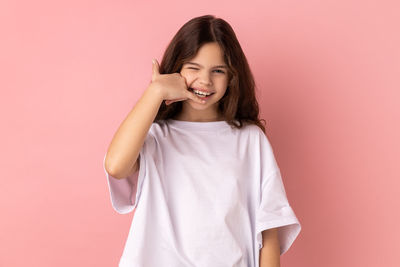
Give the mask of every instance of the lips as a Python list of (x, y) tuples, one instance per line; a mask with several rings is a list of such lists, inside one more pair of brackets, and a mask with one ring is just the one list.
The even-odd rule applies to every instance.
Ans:
[(188, 89), (192, 90), (190, 91), (193, 91), (193, 89), (203, 92), (207, 93), (211, 93), (212, 94), (216, 92), (213, 92), (213, 91), (201, 88), (192, 87)]
[(189, 92), (190, 91), (198, 97), (204, 100), (206, 100), (210, 98), (214, 93), (215, 92), (207, 91), (203, 90), (195, 89), (196, 90), (204, 92), (211, 93), (211, 94), (206, 96), (199, 94), (198, 94), (194, 92), (194, 88), (189, 88)]

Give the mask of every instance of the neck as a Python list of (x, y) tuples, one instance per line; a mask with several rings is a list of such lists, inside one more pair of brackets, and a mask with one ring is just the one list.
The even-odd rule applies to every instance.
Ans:
[(219, 121), (223, 121), (224, 119), (221, 115), (217, 114), (215, 114), (212, 116), (203, 116), (200, 114), (199, 114), (195, 116), (187, 114), (185, 114), (181, 112), (181, 113), (174, 117), (172, 119), (184, 121), (203, 122)]

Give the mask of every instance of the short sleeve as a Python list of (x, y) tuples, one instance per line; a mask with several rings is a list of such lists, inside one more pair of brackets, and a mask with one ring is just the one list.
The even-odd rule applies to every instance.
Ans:
[(107, 171), (105, 167), (105, 161), (106, 155), (104, 156), (103, 163), (103, 168), (105, 172), (110, 196), (111, 203), (114, 210), (120, 214), (126, 214), (131, 212), (137, 206), (140, 196), (144, 179), (146, 172), (146, 148), (152, 140), (152, 136), (149, 132), (139, 153), (139, 159), (140, 163), (139, 170), (127, 177), (122, 179), (118, 179), (110, 175)]
[(261, 139), (261, 176), (260, 201), (256, 213), (256, 237), (260, 250), (263, 246), (262, 241), (262, 231), (273, 228), (278, 228), (278, 236), (280, 244), (280, 255), (284, 254), (291, 246), (301, 231), (301, 225), (288, 201), (286, 193), (279, 168), (275, 160), (273, 153), (272, 148), (265, 135)]

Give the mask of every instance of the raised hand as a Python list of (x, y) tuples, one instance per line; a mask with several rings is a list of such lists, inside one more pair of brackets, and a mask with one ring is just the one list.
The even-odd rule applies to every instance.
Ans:
[(190, 99), (202, 104), (206, 102), (188, 90), (188, 86), (185, 78), (180, 73), (164, 74), (159, 74), (159, 66), (158, 61), (154, 58), (152, 68), (152, 80), (151, 84), (159, 88), (164, 101), (165, 99), (166, 106), (174, 102)]

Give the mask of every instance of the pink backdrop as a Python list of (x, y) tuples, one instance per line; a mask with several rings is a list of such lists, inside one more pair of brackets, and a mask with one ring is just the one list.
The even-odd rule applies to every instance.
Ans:
[(399, 212), (400, 92), (400, 62), (399, 5), (397, 1), (246, 1), (246, 6), (228, 1), (180, 1), (137, 3), (133, 1), (6, 1), (0, 2), (1, 122), (1, 170), (0, 266), (117, 266), (126, 239), (133, 214), (120, 215), (112, 210), (102, 160), (114, 132), (141, 95), (151, 78), (151, 60), (154, 56), (160, 61), (165, 48), (180, 26), (192, 17), (213, 14), (226, 19), (234, 29), (256, 77), (262, 117), (268, 122), (267, 131), (281, 169), (288, 197), (303, 227), (299, 237), (281, 260), (283, 266), (311, 267), (400, 266), (398, 257), (400, 232), (397, 228), (400, 219)]

